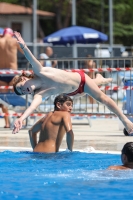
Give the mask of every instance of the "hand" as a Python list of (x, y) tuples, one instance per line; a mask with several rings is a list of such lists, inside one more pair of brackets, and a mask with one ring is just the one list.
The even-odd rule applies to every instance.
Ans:
[(19, 132), (19, 131), (22, 127), (22, 119), (20, 118), (16, 120), (14, 124), (14, 127), (12, 133), (15, 134)]
[(25, 43), (21, 36), (22, 35), (18, 32), (14, 31), (14, 35), (18, 42), (22, 50), (25, 46)]

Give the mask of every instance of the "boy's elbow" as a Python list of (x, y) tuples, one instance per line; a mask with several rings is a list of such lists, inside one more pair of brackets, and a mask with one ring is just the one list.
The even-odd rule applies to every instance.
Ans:
[(28, 130), (29, 134), (31, 133), (31, 129)]
[(73, 131), (71, 130), (67, 132), (67, 135), (70, 136), (74, 136)]
[(32, 129), (28, 130), (29, 135), (32, 136), (32, 130), (30, 130)]

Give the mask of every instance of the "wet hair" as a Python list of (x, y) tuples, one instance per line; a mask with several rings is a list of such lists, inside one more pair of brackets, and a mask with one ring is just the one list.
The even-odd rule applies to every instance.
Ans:
[(56, 97), (54, 101), (54, 107), (55, 111), (57, 107), (56, 105), (58, 101), (59, 102), (62, 104), (67, 101), (71, 101), (73, 104), (73, 100), (67, 95), (65, 94), (61, 94), (57, 96)]
[(127, 142), (124, 146), (122, 150), (122, 154), (125, 154), (127, 156), (128, 162), (133, 162), (133, 142)]
[(16, 86), (20, 81), (21, 83), (21, 78), (24, 77), (29, 78), (29, 79), (34, 77), (34, 75), (32, 74), (27, 75), (24, 71), (22, 74), (18, 76), (18, 75), (13, 78), (13, 86), (14, 92), (18, 95), (23, 95), (17, 91)]

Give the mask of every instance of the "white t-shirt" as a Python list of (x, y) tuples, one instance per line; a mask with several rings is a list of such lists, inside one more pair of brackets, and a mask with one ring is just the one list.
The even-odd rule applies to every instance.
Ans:
[[(46, 62), (45, 60), (43, 66), (50, 67), (52, 67), (52, 62), (50, 60), (46, 60)], [(41, 53), (40, 55), (40, 59), (48, 59), (49, 58), (45, 53)]]

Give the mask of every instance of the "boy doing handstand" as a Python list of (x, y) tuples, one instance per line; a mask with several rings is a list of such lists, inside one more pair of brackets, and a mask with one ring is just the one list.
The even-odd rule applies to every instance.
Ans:
[(55, 68), (43, 67), (40, 63), (34, 56), (28, 48), (25, 43), (20, 34), (21, 33), (15, 32), (14, 35), (17, 39), (19, 44), (23, 51), (25, 56), (29, 62), (32, 66), (34, 72), (33, 76), (28, 78), (24, 75), (18, 76), (14, 78), (14, 91), (19, 95), (29, 94), (33, 94), (34, 98), (31, 104), (26, 110), (20, 118), (15, 121), (13, 133), (15, 133), (19, 131), (22, 127), (22, 121), (28, 117), (41, 103), (42, 102), (42, 98), (45, 97), (62, 93), (64, 93), (71, 96), (80, 96), (84, 94), (84, 93), (88, 94), (95, 99), (100, 102), (107, 106), (110, 110), (111, 111), (116, 114), (121, 121), (125, 127), (129, 134), (133, 132), (133, 124), (122, 112), (118, 107), (115, 102), (101, 91), (98, 86), (99, 85), (103, 83), (111, 81), (110, 79), (105, 79), (101, 76), (95, 79), (92, 79), (81, 70), (73, 70), (69, 72)]

